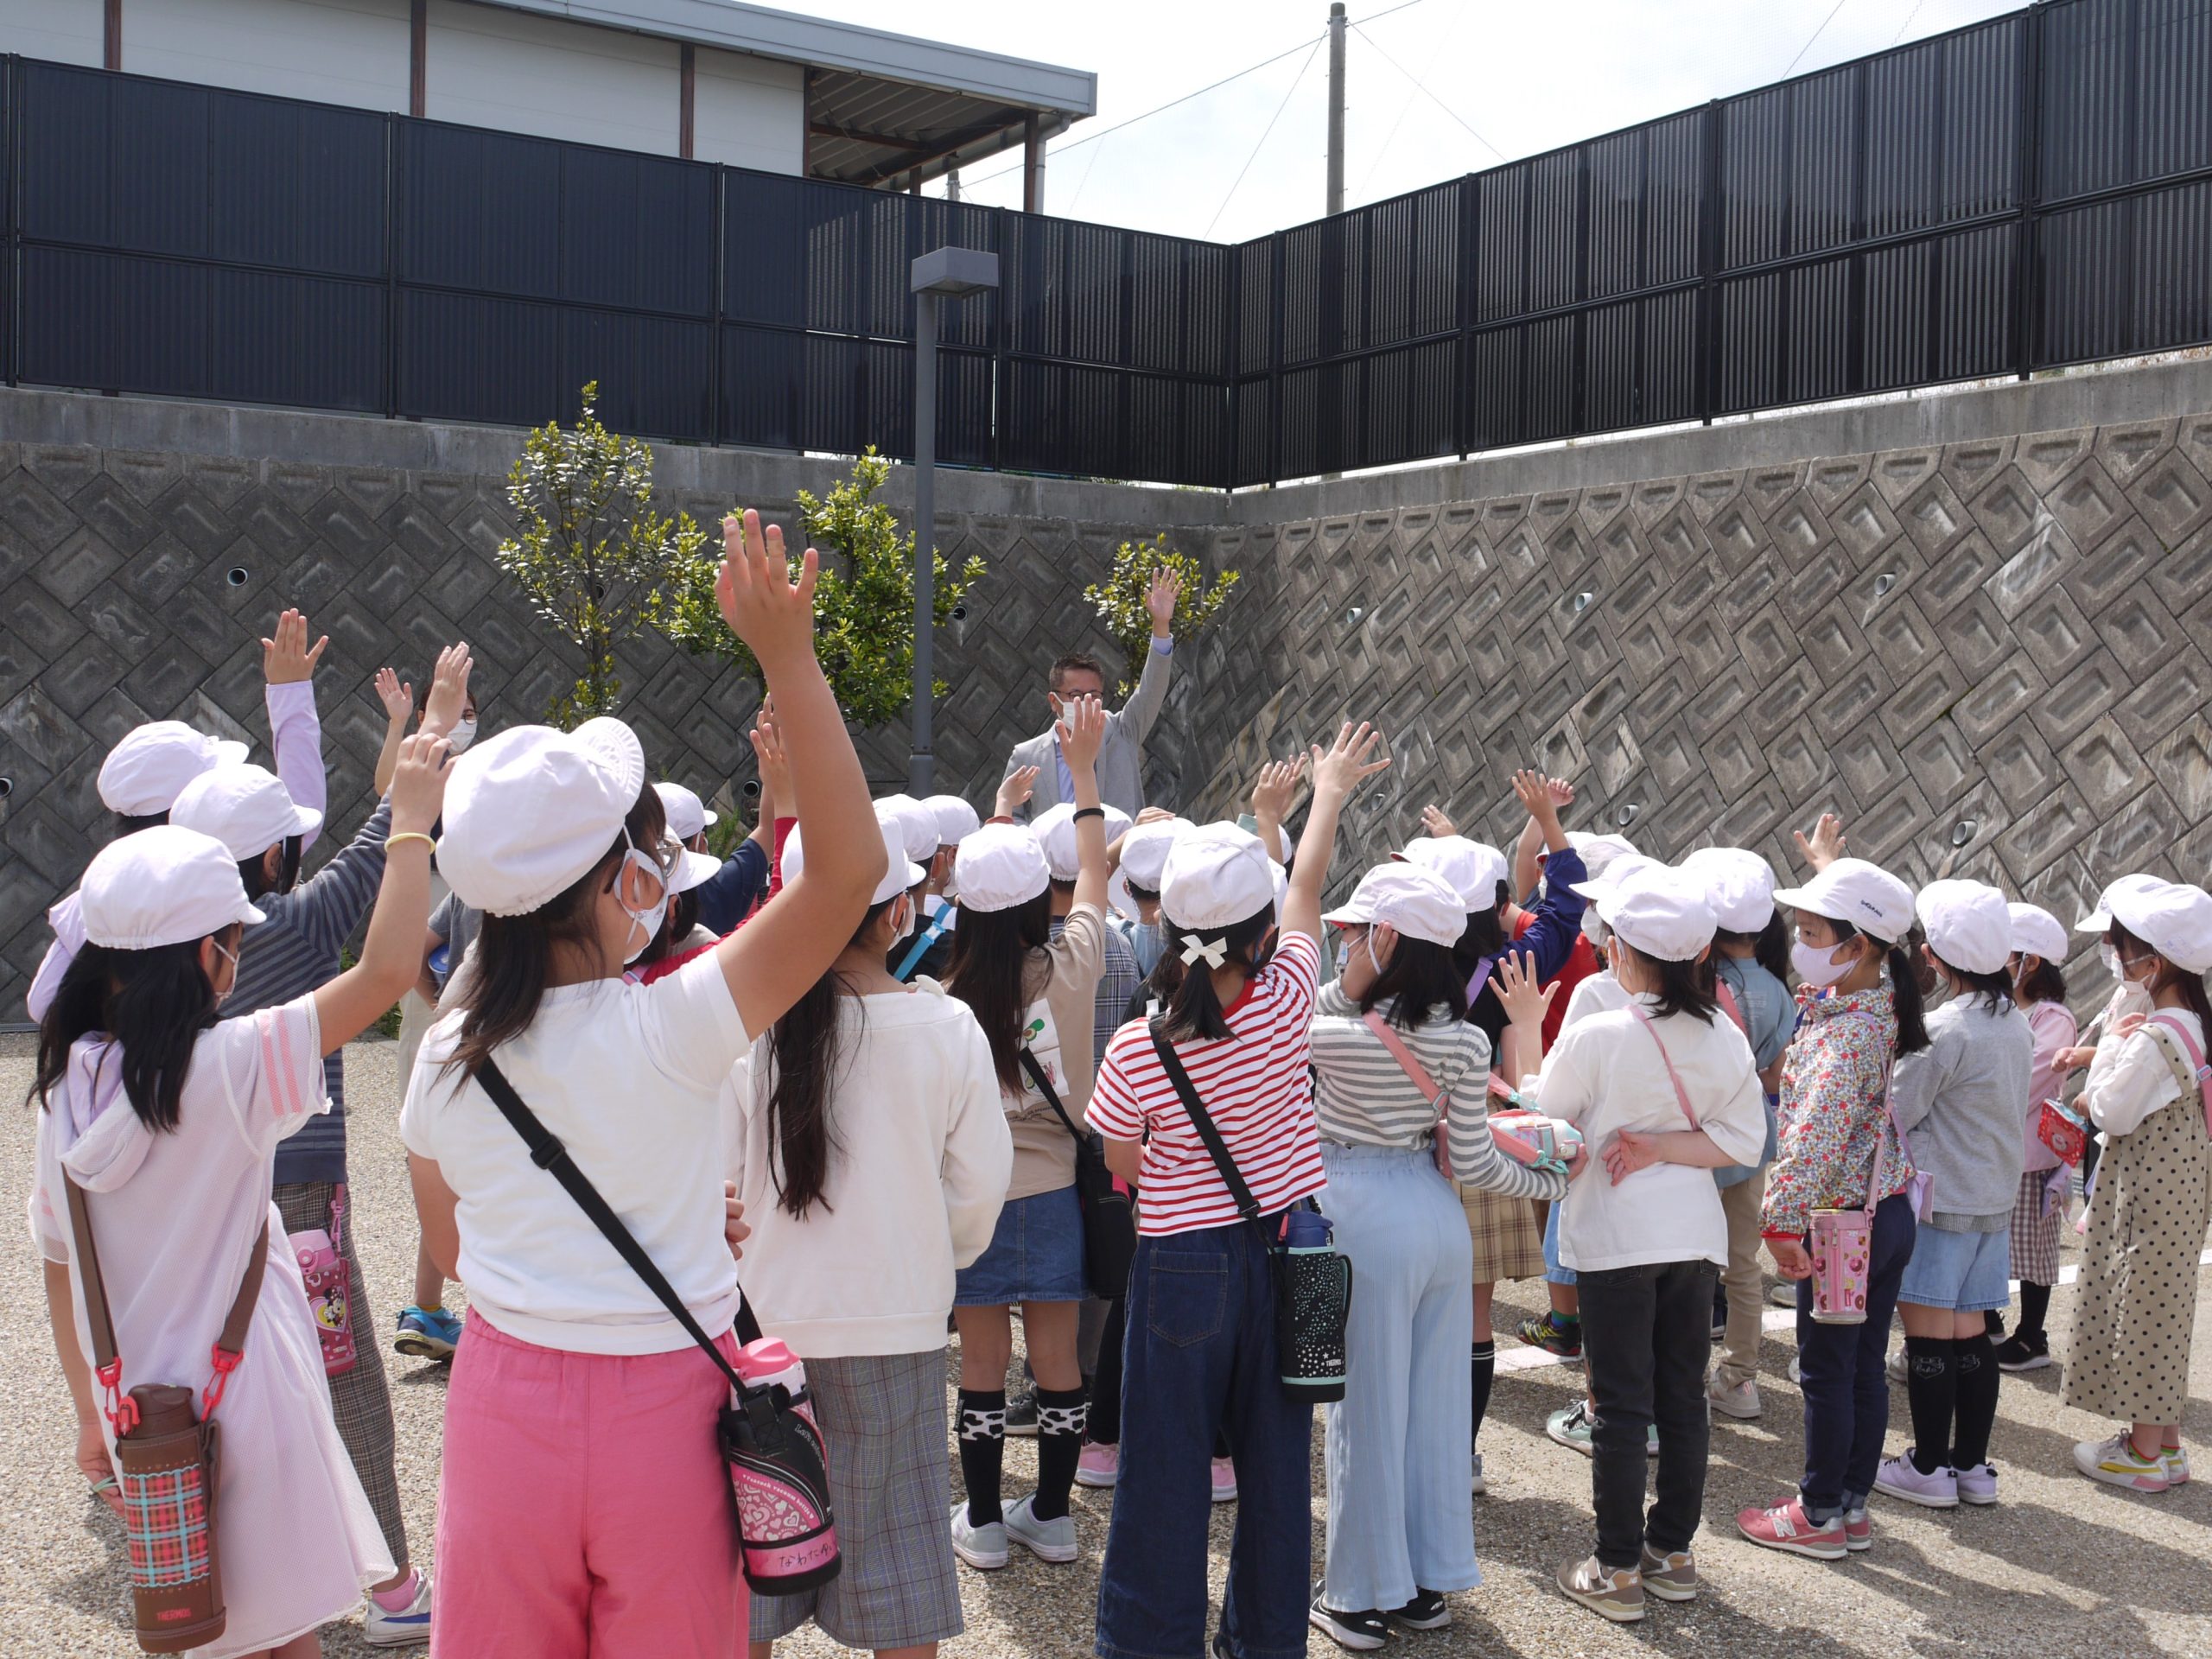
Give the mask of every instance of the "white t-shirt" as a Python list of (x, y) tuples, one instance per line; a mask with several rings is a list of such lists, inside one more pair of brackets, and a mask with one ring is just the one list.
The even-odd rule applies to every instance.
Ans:
[(1610, 970), (1606, 969), (1580, 979), (1572, 990), (1561, 1021), (1561, 1031), (1596, 1014), (1626, 1008), (1631, 998)]
[[(731, 1068), (749, 1044), (716, 954), (708, 952), (647, 988), (613, 978), (546, 990), (531, 1028), (497, 1052), (501, 1072), (623, 1221), (709, 1335), (730, 1329), (738, 1306), (734, 1263), (724, 1236), (722, 1090)], [(448, 1014), (424, 1037), (400, 1118), (401, 1136), (410, 1153), (434, 1162), (458, 1199), (459, 1270), (474, 1309), (503, 1333), (544, 1347), (582, 1353), (645, 1354), (681, 1350), (691, 1340), (550, 1173), (534, 1164), (523, 1141), (475, 1081), (440, 1071), (457, 1038), (460, 1015)]]
[[(1659, 1134), (1689, 1129), (1653, 1037), (1656, 1034), (1688, 1093), (1698, 1124), (1732, 1163), (1756, 1163), (1765, 1144), (1764, 1101), (1748, 1042), (1734, 1023), (1720, 1014), (1709, 1024), (1687, 1015), (1653, 1016), (1649, 1031), (1624, 1008), (1589, 1015), (1563, 1028), (1535, 1086), (1536, 1109), (1576, 1125), (1589, 1147), (1590, 1162), (1569, 1187), (1560, 1215), (1560, 1263), (1579, 1272), (1700, 1259), (1726, 1264), (1728, 1229), (1710, 1169), (1656, 1163), (1613, 1185), (1602, 1164), (1605, 1145), (1621, 1129)], [(1637, 998), (1649, 1012), (1655, 999)]]

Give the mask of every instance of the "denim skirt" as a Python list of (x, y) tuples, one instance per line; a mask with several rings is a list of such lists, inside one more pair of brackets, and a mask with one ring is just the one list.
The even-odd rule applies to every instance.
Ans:
[(989, 1247), (975, 1262), (957, 1273), (955, 1306), (1001, 1306), (1027, 1302), (1081, 1301), (1087, 1297), (1081, 1211), (1074, 1185), (1011, 1201), (1002, 1206)]

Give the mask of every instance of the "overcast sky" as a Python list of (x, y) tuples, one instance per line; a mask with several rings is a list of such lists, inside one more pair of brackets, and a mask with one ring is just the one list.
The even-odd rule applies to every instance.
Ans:
[[(1351, 0), (1347, 72), (1346, 204), (1356, 206), (2015, 9), (2014, 0)], [(1065, 216), (1232, 242), (1321, 216), (1325, 207), (1325, 78), (1327, 0), (969, 0), (930, 8), (888, 0), (780, 0), (790, 8), (1092, 71), (1098, 76), (1098, 110), (1051, 147), (1046, 211)], [(1019, 207), (1020, 176), (1007, 157), (973, 165), (963, 182), (969, 200)], [(1187, 103), (1096, 140), (1089, 136), (1283, 51), (1291, 55)]]

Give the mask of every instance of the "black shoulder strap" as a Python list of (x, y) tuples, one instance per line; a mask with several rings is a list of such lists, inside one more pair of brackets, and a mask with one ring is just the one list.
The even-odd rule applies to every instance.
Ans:
[[(564, 1145), (546, 1128), (493, 1061), (487, 1059), (475, 1071), (475, 1079), (527, 1145), (533, 1163), (550, 1172), (597, 1228), (693, 1339), (738, 1389), (746, 1386), (640, 1245), (591, 1182), (575, 1164)], [(741, 1292), (735, 1331), (741, 1342), (757, 1340), (762, 1332)]]
[(1057, 1091), (1028, 1045), (1024, 1044), (1020, 1052), (1020, 1063), (1032, 1082), (1055, 1115), (1080, 1145), (1086, 1145), (1082, 1132), (1066, 1113)]
[(1147, 1023), (1147, 1029), (1165, 1071), (1244, 1219), (1255, 1221), (1261, 1214), (1258, 1203), (1239, 1173), (1217, 1128), (1197, 1092), (1172, 1043), (1165, 1037), (1162, 1019), (1156, 1017)]

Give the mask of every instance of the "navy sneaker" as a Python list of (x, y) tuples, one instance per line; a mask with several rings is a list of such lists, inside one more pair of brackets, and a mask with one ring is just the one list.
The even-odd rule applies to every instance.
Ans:
[(450, 1361), (462, 1336), (461, 1320), (444, 1310), (427, 1311), (411, 1305), (397, 1314), (397, 1330), (393, 1344), (397, 1352), (406, 1357), (438, 1361)]

